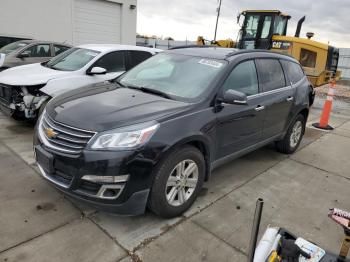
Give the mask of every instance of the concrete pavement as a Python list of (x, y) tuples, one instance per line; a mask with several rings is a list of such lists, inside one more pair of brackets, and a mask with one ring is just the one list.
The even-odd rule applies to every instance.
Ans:
[(308, 128), (300, 150), (292, 156), (287, 156), (277, 153), (272, 146), (268, 146), (232, 162), (214, 171), (211, 181), (205, 184), (200, 196), (191, 209), (181, 217), (169, 220), (161, 219), (150, 213), (136, 217), (120, 217), (97, 211), (89, 207), (73, 202), (63, 196), (40, 177), (34, 164), (31, 146), (32, 126), (24, 123), (19, 123), (0, 115), (0, 210), (0, 261), (162, 261), (244, 261), (247, 253), (249, 239), (256, 198), (261, 197), (265, 200), (261, 230), (263, 232), (268, 224), (282, 226), (299, 235), (312, 241), (333, 252), (338, 252), (342, 235), (341, 228), (327, 218), (327, 209), (335, 206), (350, 211), (349, 193), (350, 179), (350, 162), (347, 154), (350, 149), (350, 115), (347, 104), (339, 104), (331, 118), (331, 124), (337, 128), (330, 133), (310, 128), (310, 123), (318, 119), (321, 102), (317, 101), (309, 119)]

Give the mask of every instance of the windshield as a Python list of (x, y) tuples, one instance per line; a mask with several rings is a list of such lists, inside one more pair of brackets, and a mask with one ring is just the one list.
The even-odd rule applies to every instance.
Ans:
[(100, 52), (92, 50), (79, 48), (72, 48), (68, 50), (55, 57), (46, 64), (44, 65), (47, 67), (58, 70), (65, 71), (75, 71), (80, 69), (83, 67), (98, 55)]
[(22, 42), (15, 42), (10, 44), (9, 44), (5, 46), (0, 49), (0, 53), (7, 54), (11, 53), (12, 52), (28, 45), (28, 43)]
[(120, 78), (119, 81), (122, 85), (132, 87), (147, 88), (161, 92), (175, 99), (178, 98), (181, 100), (190, 101), (198, 97), (206, 91), (213, 80), (224, 67), (227, 62), (223, 60), (219, 60), (206, 58), (196, 57), (177, 54), (169, 54), (163, 53), (154, 56), (143, 62), (129, 71)]
[(245, 37), (248, 38), (255, 38), (257, 33), (260, 16), (261, 15), (247, 15), (246, 18), (246, 26), (245, 24), (246, 33)]

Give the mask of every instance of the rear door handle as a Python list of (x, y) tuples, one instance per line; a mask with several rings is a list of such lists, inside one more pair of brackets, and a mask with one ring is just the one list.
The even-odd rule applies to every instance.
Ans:
[(261, 111), (265, 109), (265, 106), (260, 106), (260, 105), (256, 107), (255, 110), (256, 111)]
[(295, 98), (291, 96), (287, 98), (286, 101), (289, 102), (293, 101), (294, 99)]

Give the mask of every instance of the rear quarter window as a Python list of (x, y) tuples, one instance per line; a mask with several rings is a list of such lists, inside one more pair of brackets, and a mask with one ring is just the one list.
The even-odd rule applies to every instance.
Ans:
[(305, 75), (303, 71), (303, 70), (299, 64), (294, 62), (283, 60), (281, 60), (282, 65), (286, 74), (288, 77), (291, 84), (294, 84), (301, 80)]

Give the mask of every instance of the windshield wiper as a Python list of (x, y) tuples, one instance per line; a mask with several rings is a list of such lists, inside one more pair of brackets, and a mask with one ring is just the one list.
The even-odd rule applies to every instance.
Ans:
[(45, 61), (40, 64), (43, 66), (49, 68), (50, 68), (52, 67), (48, 65), (48, 61)]
[(158, 90), (142, 86), (138, 86), (130, 84), (124, 84), (120, 81), (116, 79), (115, 79), (110, 82), (118, 84), (121, 87), (126, 88), (138, 90), (143, 92), (152, 94), (160, 96), (165, 98), (174, 100), (173, 97), (166, 93)]
[(128, 88), (139, 90), (143, 92), (152, 94), (156, 95), (169, 99), (173, 99), (170, 95), (164, 92), (154, 89), (146, 87), (130, 85), (125, 86)]
[(168, 99), (172, 99), (171, 96), (166, 93), (155, 89), (144, 87), (140, 87), (139, 89), (144, 92), (147, 93), (149, 93), (161, 96)]
[(118, 80), (114, 79), (113, 79), (109, 81), (112, 83), (115, 83), (121, 87), (127, 87)]

